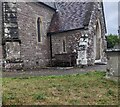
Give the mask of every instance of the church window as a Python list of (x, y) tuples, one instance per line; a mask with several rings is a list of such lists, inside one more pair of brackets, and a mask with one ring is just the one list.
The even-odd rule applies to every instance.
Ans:
[(66, 52), (66, 44), (64, 39), (63, 42), (63, 52)]
[(41, 42), (41, 20), (39, 16), (37, 19), (37, 30), (38, 42)]

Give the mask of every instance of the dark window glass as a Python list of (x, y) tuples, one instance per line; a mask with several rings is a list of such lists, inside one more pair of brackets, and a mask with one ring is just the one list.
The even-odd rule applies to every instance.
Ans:
[(67, 51), (66, 50), (65, 48), (66, 48), (65, 44), (65, 40), (63, 40), (63, 52)]
[(40, 17), (38, 17), (37, 22), (37, 30), (38, 38), (38, 42), (41, 42), (41, 33), (40, 29), (41, 25), (40, 27), (41, 23), (41, 21)]

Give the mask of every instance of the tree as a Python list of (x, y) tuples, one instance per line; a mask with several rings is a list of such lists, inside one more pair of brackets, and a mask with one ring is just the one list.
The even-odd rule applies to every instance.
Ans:
[(120, 37), (118, 35), (108, 34), (110, 35), (106, 36), (107, 44), (107, 48), (112, 48), (116, 45), (120, 43)]

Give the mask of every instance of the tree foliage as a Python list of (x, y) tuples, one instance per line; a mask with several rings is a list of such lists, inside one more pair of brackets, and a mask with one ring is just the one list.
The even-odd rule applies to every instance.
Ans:
[(120, 43), (120, 37), (118, 35), (108, 34), (110, 35), (106, 36), (107, 44), (107, 48), (112, 48), (116, 45)]

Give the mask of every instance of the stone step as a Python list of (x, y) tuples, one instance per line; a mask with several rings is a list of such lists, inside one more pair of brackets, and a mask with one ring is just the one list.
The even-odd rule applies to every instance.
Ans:
[(95, 65), (107, 65), (107, 62), (104, 62), (100, 60), (95, 60)]

